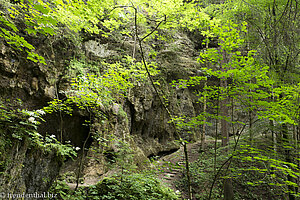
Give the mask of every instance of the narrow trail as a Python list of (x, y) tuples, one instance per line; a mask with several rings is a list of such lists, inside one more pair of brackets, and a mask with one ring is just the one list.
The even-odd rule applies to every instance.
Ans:
[[(184, 155), (184, 151), (182, 146), (178, 151), (169, 155), (162, 157), (158, 160), (158, 170), (160, 173), (158, 174), (158, 178), (162, 180), (165, 184), (175, 191), (179, 190), (176, 187), (176, 182), (183, 178), (183, 176), (185, 172), (185, 164), (186, 166)], [(199, 140), (198, 142), (192, 143), (187, 144), (188, 157), (189, 163), (190, 163), (194, 162), (198, 160), (200, 155), (201, 142)], [(209, 143), (214, 143), (214, 140), (208, 140), (207, 139), (205, 147)], [(186, 194), (182, 193), (182, 191), (180, 191), (185, 198)]]
[[(175, 181), (181, 179), (185, 169), (185, 161), (183, 147), (182, 147), (177, 151), (169, 155), (163, 157), (158, 160), (159, 166), (158, 164), (158, 169), (161, 173), (158, 176), (159, 180), (160, 179), (170, 187), (174, 190), (176, 190)], [(189, 160), (189, 162), (193, 162), (198, 159), (199, 155), (199, 150), (201, 146), (201, 142), (197, 142), (195, 143), (191, 143), (187, 144), (187, 148)]]

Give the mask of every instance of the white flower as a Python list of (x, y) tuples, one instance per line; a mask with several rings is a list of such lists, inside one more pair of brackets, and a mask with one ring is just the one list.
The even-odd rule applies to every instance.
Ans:
[(29, 116), (28, 121), (34, 124), (38, 123), (36, 122), (34, 117), (30, 117)]
[(39, 137), (42, 137), (42, 135), (38, 133), (35, 134)]
[(42, 110), (36, 110), (37, 113), (41, 115), (45, 115), (46, 113)]
[(35, 116), (35, 113), (32, 111), (28, 111), (28, 114), (31, 116)]
[(55, 138), (57, 136), (54, 135), (52, 135), (48, 137), (52, 138)]
[(76, 147), (75, 150), (78, 151), (82, 148), (79, 147)]

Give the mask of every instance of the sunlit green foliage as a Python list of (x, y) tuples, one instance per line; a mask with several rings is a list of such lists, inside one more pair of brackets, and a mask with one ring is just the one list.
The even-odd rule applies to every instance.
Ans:
[(265, 103), (261, 106), (264, 106), (264, 110), (263, 110), (259, 112), (260, 116), (267, 118), (271, 120), (274, 120), (280, 123), (287, 123), (293, 125), (298, 125), (299, 121), (299, 110), (298, 106), (299, 102), (299, 84), (295, 85), (283, 85), (272, 89), (271, 92), (272, 96), (275, 100), (276, 101), (271, 101), (267, 103)]
[[(158, 65), (150, 60), (155, 60), (159, 53), (154, 50), (156, 44), (151, 44), (145, 63), (141, 62), (140, 53), (136, 48), (140, 42), (141, 46), (150, 39), (168, 43), (168, 36), (164, 34), (165, 29), (175, 31), (183, 30), (192, 33), (201, 33), (204, 48), (199, 53), (198, 61), (202, 67), (198, 70), (202, 75), (172, 81), (172, 86), (180, 90), (192, 87), (202, 87), (198, 92), (198, 103), (204, 104), (209, 108), (195, 117), (188, 117), (176, 112), (171, 120), (179, 130), (191, 130), (191, 127), (197, 129), (204, 124), (213, 125), (208, 119), (225, 120), (233, 124), (252, 124), (251, 120), (235, 120), (233, 116), (222, 116), (219, 112), (219, 102), (225, 99), (231, 99), (225, 107), (232, 108), (232, 112), (245, 112), (259, 120), (269, 120), (276, 125), (299, 126), (299, 33), (299, 6), (297, 1), (281, 0), (276, 1), (266, 0), (233, 0), (221, 1), (207, 0), (203, 1), (163, 0), (52, 0), (48, 1), (38, 0), (21, 0), (11, 4), (2, 0), (0, 4), (4, 9), (0, 11), (0, 36), (6, 45), (19, 52), (26, 51), (27, 59), (40, 64), (46, 64), (48, 60), (38, 54), (35, 46), (29, 42), (31, 37), (44, 36), (51, 40), (55, 36), (76, 37), (81, 34), (113, 40), (131, 38), (134, 42), (134, 52), (132, 56), (118, 55), (119, 61), (108, 61), (104, 59), (90, 65), (84, 58), (74, 59), (63, 76), (70, 83), (64, 91), (56, 91), (56, 96), (44, 109), (34, 111), (10, 109), (0, 102), (0, 127), (1, 135), (13, 140), (23, 140), (27, 137), (32, 144), (46, 151), (56, 150), (61, 157), (77, 155), (69, 144), (63, 145), (53, 136), (41, 136), (37, 130), (45, 112), (49, 114), (56, 113), (72, 115), (74, 109), (85, 110), (92, 116), (100, 117), (115, 103), (122, 104), (132, 88), (147, 85), (150, 77), (145, 68), (147, 64), (151, 76), (159, 75)], [(291, 145), (285, 140), (281, 145), (282, 152), (274, 150), (279, 144), (272, 144), (274, 152), (260, 149), (253, 146), (243, 146), (236, 152), (231, 152), (235, 159), (255, 164), (249, 168), (232, 168), (232, 177), (248, 171), (264, 174), (268, 177), (267, 181), (247, 181), (252, 186), (266, 184), (280, 188), (286, 193), (298, 196), (289, 186), (297, 188), (296, 182), (286, 177), (299, 178), (299, 167), (295, 163), (296, 158), (288, 160), (278, 154), (297, 155), (298, 147), (295, 141), (290, 140)], [(174, 195), (159, 186), (154, 179), (137, 175), (122, 176), (121, 182), (117, 177), (108, 179), (84, 191), (80, 189), (76, 198), (89, 198), (102, 199), (96, 195), (103, 194), (106, 199), (122, 198), (127, 199), (177, 199)], [(211, 77), (228, 81), (226, 87), (215, 85), (204, 85)], [(120, 154), (131, 157), (131, 153), (125, 141), (118, 142), (125, 147)], [(0, 159), (3, 150), (11, 142), (5, 139), (1, 140)], [(61, 195), (66, 198), (74, 198), (62, 190)], [(154, 81), (152, 86), (159, 87), (163, 85), (158, 81)], [(123, 159), (119, 164), (126, 168), (127, 164)], [(107, 189), (104, 193), (99, 190), (99, 185)], [(6, 166), (1, 160), (0, 167)], [(79, 36), (76, 41), (83, 41)], [(163, 94), (162, 99), (168, 99)], [(60, 94), (65, 98), (59, 99)], [(159, 187), (159, 191), (152, 190)]]
[[(290, 190), (288, 186), (292, 186), (298, 188), (299, 186), (294, 182), (287, 180), (285, 176), (290, 176), (296, 179), (296, 178), (300, 176), (299, 170), (299, 166), (293, 163), (284, 161), (284, 157), (281, 156), (270, 147), (264, 149), (253, 147), (249, 145), (240, 145), (240, 149), (235, 153), (234, 157), (237, 161), (241, 163), (239, 167), (232, 168), (233, 175), (237, 179), (245, 173), (249, 173), (256, 174), (265, 178), (261, 180), (248, 180), (247, 184), (252, 187), (260, 187), (263, 185), (269, 185), (275, 189), (284, 193), (292, 193), (296, 197), (300, 197), (300, 194)], [(291, 147), (291, 149), (295, 147)]]
[[(254, 51), (250, 51), (246, 53), (240, 51), (244, 42), (244, 40), (240, 38), (241, 33), (246, 31), (246, 23), (239, 25), (232, 23), (234, 22), (227, 21), (227, 23), (221, 25), (220, 23), (212, 23), (210, 29), (202, 33), (207, 37), (205, 43), (209, 43), (214, 38), (218, 40), (219, 48), (210, 48), (203, 50), (200, 54), (198, 61), (203, 64), (201, 71), (205, 74), (201, 76), (191, 77), (187, 80), (183, 80), (173, 81), (173, 87), (184, 88), (200, 85), (210, 77), (222, 78), (230, 80), (232, 83), (225, 88), (214, 86), (205, 86), (199, 96), (199, 102), (203, 102), (204, 99), (223, 99), (229, 97), (233, 98), (235, 103), (243, 105), (242, 109), (258, 109), (260, 106), (268, 104), (267, 100), (270, 95), (269, 91), (273, 82), (268, 76), (268, 66), (260, 64), (255, 58), (256, 52)], [(214, 114), (204, 112), (199, 115), (189, 120), (188, 121), (189, 126), (193, 125), (195, 126), (207, 123), (205, 119), (211, 118), (226, 119), (227, 121), (231, 121), (229, 116), (214, 116)], [(208, 106), (215, 106), (209, 102), (208, 102)], [(266, 109), (261, 107), (260, 109)]]
[[(46, 3), (40, 0), (34, 2), (31, 0), (25, 2), (23, 0), (16, 4), (10, 4), (2, 5), (6, 7), (7, 11), (0, 11), (0, 20), (1, 24), (0, 33), (0, 37), (4, 38), (7, 43), (20, 51), (24, 50), (27, 54), (27, 59), (32, 60), (30, 61), (46, 64), (45, 59), (40, 55), (35, 52), (35, 47), (26, 40), (19, 32), (22, 30), (26, 31), (28, 35), (35, 35), (39, 34), (50, 35), (55, 35), (55, 27), (58, 23), (50, 14), (53, 10), (49, 3)], [(17, 27), (15, 23), (20, 22), (24, 23), (23, 27)]]

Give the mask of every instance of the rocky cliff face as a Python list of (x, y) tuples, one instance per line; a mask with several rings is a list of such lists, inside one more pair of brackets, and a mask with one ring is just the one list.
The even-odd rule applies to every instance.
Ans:
[[(118, 139), (124, 139), (134, 153), (134, 161), (139, 167), (143, 167), (145, 160), (149, 157), (175, 151), (179, 146), (176, 142), (175, 128), (172, 124), (168, 123), (170, 119), (158, 96), (148, 80), (144, 83), (136, 86), (129, 91), (127, 97), (103, 109), (107, 116), (103, 119), (95, 117), (91, 120), (88, 113), (75, 109), (72, 116), (57, 113), (49, 114), (44, 117), (46, 121), (40, 125), (39, 132), (43, 135), (49, 135), (53, 134), (62, 141), (70, 141), (74, 146), (84, 148), (85, 152), (80, 152), (77, 161), (67, 161), (62, 169), (61, 160), (57, 159), (55, 153), (49, 154), (39, 151), (37, 147), (31, 147), (23, 142), (12, 141), (12, 149), (7, 152), (12, 158), (11, 165), (5, 169), (5, 173), (10, 174), (10, 178), (2, 175), (0, 186), (9, 183), (7, 187), (13, 192), (47, 191), (51, 183), (61, 169), (60, 173), (73, 171), (76, 175), (81, 158), (83, 158), (82, 175), (86, 180), (97, 180), (103, 176), (109, 171), (107, 164), (120, 149)], [(82, 44), (82, 50), (78, 50), (66, 39), (62, 38), (54, 41), (45, 40), (37, 48), (40, 54), (45, 56), (48, 63), (47, 67), (26, 60), (26, 56), (13, 51), (8, 45), (1, 43), (0, 66), (0, 94), (2, 101), (19, 98), (24, 102), (22, 107), (30, 110), (43, 108), (50, 100), (57, 98), (64, 99), (64, 91), (68, 90), (70, 81), (62, 78), (71, 58), (80, 54), (85, 54), (89, 60), (113, 59), (122, 52), (132, 55), (133, 51), (139, 53), (131, 40), (121, 42), (96, 39), (88, 40)], [(193, 92), (202, 88), (179, 89), (170, 86), (171, 81), (197, 74), (198, 65), (195, 58), (195, 45), (184, 33), (176, 33), (172, 36), (173, 42), (156, 45), (160, 46), (156, 58), (161, 73), (158, 77), (162, 84), (157, 88), (168, 98), (167, 107), (174, 114), (179, 113), (189, 116), (194, 116), (203, 110), (197, 102), (197, 98)], [(87, 119), (93, 122), (88, 126), (83, 125)], [(150, 51), (152, 46), (145, 44), (146, 51)], [(103, 142), (111, 139), (104, 148)], [(192, 139), (197, 138), (199, 133), (195, 133)], [(98, 140), (93, 137), (96, 133)]]
[(0, 188), (1, 194), (21, 194), (25, 193), (28, 194), (32, 194), (36, 192), (41, 193), (47, 191), (54, 181), (59, 174), (59, 170), (63, 163), (61, 161), (55, 154), (55, 152), (51, 153), (46, 153), (38, 149), (29, 146), (28, 141), (18, 142), (13, 142), (12, 148), (6, 151), (9, 157), (8, 163), (3, 174), (1, 174)]

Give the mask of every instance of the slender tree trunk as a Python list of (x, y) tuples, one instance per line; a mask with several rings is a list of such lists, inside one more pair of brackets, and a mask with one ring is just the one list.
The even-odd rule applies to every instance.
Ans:
[[(300, 130), (299, 126), (300, 122), (300, 108), (299, 106), (297, 113), (297, 119), (298, 123), (299, 124), (295, 125), (294, 141), (295, 139), (295, 151), (296, 153), (295, 158), (296, 156), (295, 160), (297, 161), (295, 161), (298, 168), (299, 170), (300, 168), (300, 154), (297, 152), (300, 152), (299, 150), (300, 142), (299, 143), (300, 139)], [(299, 185), (300, 185), (300, 178), (299, 175), (296, 181), (296, 184)], [(300, 192), (300, 188), (298, 187), (295, 188), (296, 192), (296, 193)], [(300, 99), (298, 94), (297, 100), (298, 106), (300, 103)]]
[[(224, 195), (224, 200), (232, 200), (234, 199), (234, 195), (233, 190), (232, 181), (230, 178), (226, 178), (223, 183)], [(221, 119), (222, 145), (224, 147), (228, 146), (229, 144), (229, 138), (228, 123), (226, 120), (222, 119)], [(228, 116), (228, 109), (226, 106), (226, 100), (222, 100), (221, 108), (220, 109), (222, 114), (220, 115), (224, 116)]]
[(249, 114), (249, 128), (250, 142), (251, 147), (253, 144), (253, 134), (252, 127), (253, 121), (252, 116), (252, 112), (250, 109)]
[[(234, 195), (233, 190), (232, 181), (230, 178), (226, 178), (223, 183), (224, 195), (224, 200), (232, 200), (234, 199)], [(225, 119), (221, 119), (221, 128), (222, 142), (222, 146), (225, 147), (229, 145), (229, 132), (228, 123)], [(221, 116), (227, 117), (229, 113), (228, 110), (227, 104), (228, 100), (227, 97), (223, 97), (225, 98), (221, 100), (220, 105), (220, 112)], [(227, 81), (225, 78), (221, 78), (220, 82), (220, 86), (223, 90), (224, 89), (227, 87)]]
[[(274, 152), (277, 152), (277, 136), (275, 132), (274, 131), (274, 122), (273, 120), (269, 120), (269, 124), (271, 132), (272, 137), (273, 147)], [(274, 95), (272, 91), (271, 101), (273, 102), (275, 101), (274, 99)], [(272, 89), (273, 91), (273, 86)]]
[(80, 176), (82, 175), (82, 170), (83, 164), (85, 157), (85, 148), (87, 143), (91, 136), (91, 127), (90, 123), (91, 125), (92, 116), (89, 110), (88, 111), (90, 116), (89, 117), (89, 131), (88, 135), (83, 144), (82, 149), (82, 155), (80, 160), (79, 163), (77, 171), (76, 180), (76, 185), (74, 190), (74, 194), (75, 193), (77, 189), (78, 189)]
[[(250, 141), (250, 145), (253, 146), (253, 133), (252, 129), (253, 121), (253, 113), (252, 108), (250, 108), (249, 113), (249, 133)], [(253, 102), (253, 99), (251, 95), (250, 97), (250, 101)], [(251, 88), (249, 91), (250, 95), (252, 92)], [(251, 84), (251, 79), (250, 82)]]
[[(288, 129), (287, 125), (284, 122), (281, 127), (282, 137), (283, 146), (290, 146), (289, 145), (289, 144)], [(286, 148), (284, 147), (285, 157), (286, 162), (291, 163), (292, 163), (291, 152), (292, 151), (288, 148)], [(295, 181), (292, 176), (288, 175), (287, 176), (287, 180), (291, 182), (295, 182)], [(288, 185), (288, 187), (289, 191), (294, 192), (295, 192), (295, 187), (291, 186), (293, 185)], [(295, 196), (290, 193), (289, 194), (289, 200), (295, 200)]]
[(230, 178), (226, 179), (224, 179), (224, 184), (223, 182), (224, 189), (223, 187), (224, 191), (224, 200), (234, 200), (234, 195), (233, 190), (232, 179)]
[(189, 163), (188, 155), (187, 144), (186, 142), (183, 143), (184, 151), (185, 159), (186, 169), (186, 173), (188, 185), (188, 196), (189, 200), (193, 199), (192, 198), (191, 182), (190, 176)]
[[(233, 122), (234, 120), (234, 100), (231, 96), (231, 121)], [(235, 143), (236, 143), (236, 136), (235, 132), (236, 134), (235, 128), (233, 123), (231, 125), (232, 129), (232, 132)]]
[(219, 113), (219, 100), (220, 98), (218, 93), (218, 97), (217, 101), (218, 99), (217, 106), (216, 115), (215, 130), (215, 134), (214, 149), (214, 174), (216, 174), (216, 168), (217, 152), (217, 147), (218, 133), (218, 129), (219, 119), (218, 121)]
[[(225, 147), (229, 145), (229, 125), (227, 121), (224, 118), (229, 116), (229, 110), (227, 105), (228, 103), (228, 98), (226, 94), (223, 94), (222, 100), (220, 102), (220, 114), (223, 118), (221, 119), (221, 130), (222, 142), (222, 146)], [(231, 179), (225, 178), (227, 179), (224, 179), (223, 187), (224, 195), (224, 200), (233, 200), (234, 198), (233, 188)], [(220, 88), (224, 91), (220, 93), (222, 93), (226, 92), (227, 85), (227, 81), (226, 77), (221, 77), (220, 82)], [(225, 64), (227, 60), (227, 56), (224, 50), (222, 54), (223, 55), (223, 59), (220, 64), (221, 65), (221, 69), (224, 71), (226, 70), (223, 65)], [(228, 148), (225, 150), (228, 151)]]
[[(221, 127), (222, 145), (223, 147), (227, 146), (229, 143), (229, 135), (228, 122), (224, 119), (222, 117), (221, 122)], [(222, 97), (225, 98), (221, 100), (220, 103), (220, 115), (226, 117), (227, 117), (229, 112), (228, 111), (228, 107), (226, 106), (228, 102), (228, 101), (227, 97)], [(224, 89), (227, 87), (227, 80), (225, 78), (221, 78), (220, 82), (220, 86), (223, 90)]]
[[(201, 142), (201, 150), (204, 151), (205, 147), (206, 127), (206, 119), (204, 119), (203, 128), (202, 126)], [(204, 95), (203, 109), (203, 113), (206, 113), (207, 107), (206, 91), (205, 90), (207, 89), (205, 89), (207, 86), (207, 78), (204, 83), (204, 93), (203, 91)], [(206, 43), (206, 49), (208, 49), (208, 40)]]
[(269, 120), (269, 123), (272, 137), (273, 147), (274, 152), (277, 152), (277, 140), (276, 135), (273, 129), (274, 129), (274, 124), (273, 120)]
[[(206, 119), (205, 119), (203, 124), (201, 138), (201, 150), (204, 151), (205, 147), (205, 142), (206, 130), (205, 132), (206, 126)], [(206, 94), (204, 90), (204, 96), (203, 109), (203, 113), (206, 113), (207, 105)], [(207, 80), (205, 80), (204, 87), (204, 89), (207, 85)]]

